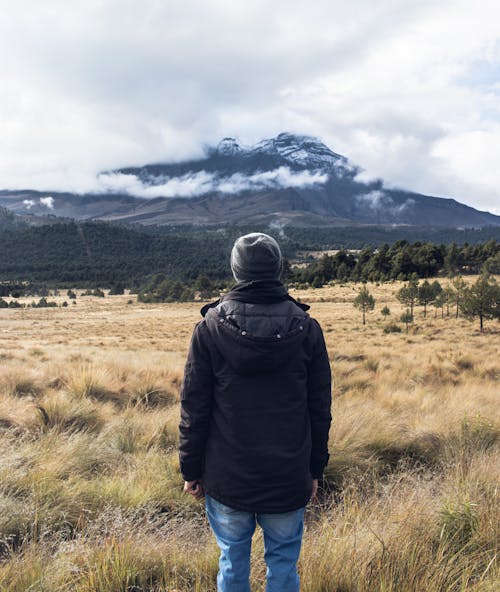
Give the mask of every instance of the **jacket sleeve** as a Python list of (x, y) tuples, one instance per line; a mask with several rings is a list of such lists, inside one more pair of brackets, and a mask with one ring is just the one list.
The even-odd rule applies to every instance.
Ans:
[(200, 479), (203, 471), (203, 460), (210, 421), (213, 393), (213, 374), (208, 342), (209, 335), (204, 321), (200, 321), (195, 327), (192, 337), (184, 371), (184, 376), (181, 391), (181, 405), (179, 431), (179, 453), (180, 469), (184, 480), (191, 481)]
[(320, 479), (329, 460), (328, 445), (329, 430), (331, 423), (331, 369), (323, 333), (319, 324), (316, 320), (312, 318), (314, 334), (311, 359), (308, 370), (308, 406), (311, 425), (312, 445), (310, 464), (310, 471), (313, 479)]

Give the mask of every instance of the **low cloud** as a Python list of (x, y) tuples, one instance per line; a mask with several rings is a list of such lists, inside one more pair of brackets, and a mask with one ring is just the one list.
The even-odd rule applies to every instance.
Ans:
[(284, 231), (286, 224), (285, 222), (277, 221), (271, 221), (269, 224), (269, 229), (272, 231), (276, 231), (278, 232), (280, 237), (283, 238), (286, 236)]
[(54, 207), (54, 201), (53, 197), (49, 196), (45, 197), (40, 198), (40, 204), (48, 208), (49, 209), (53, 209)]
[(237, 173), (224, 177), (204, 171), (173, 177), (160, 176), (150, 177), (144, 181), (134, 174), (112, 173), (102, 173), (97, 178), (97, 186), (94, 192), (124, 193), (137, 197), (145, 198), (168, 197), (195, 197), (213, 192), (228, 194), (235, 194), (247, 191), (256, 191), (268, 189), (291, 188), (304, 188), (324, 184), (328, 179), (328, 174), (318, 171), (293, 171), (286, 167), (280, 167), (270, 171), (259, 172), (248, 175)]
[(365, 194), (359, 194), (354, 198), (360, 205), (365, 206), (374, 211), (383, 211), (395, 214), (399, 214), (415, 204), (415, 200), (411, 198), (407, 198), (403, 203), (395, 203), (392, 197), (382, 190), (374, 190)]
[(43, 206), (49, 209), (54, 209), (54, 200), (52, 196), (40, 197), (38, 201), (31, 199), (26, 199), (22, 202), (26, 209), (29, 210), (33, 207), (37, 205)]
[(375, 190), (365, 194), (360, 194), (355, 197), (356, 201), (361, 204), (365, 205), (374, 210), (379, 210), (385, 203), (386, 205), (388, 201), (393, 204), (392, 198), (386, 196), (385, 192), (379, 190)]

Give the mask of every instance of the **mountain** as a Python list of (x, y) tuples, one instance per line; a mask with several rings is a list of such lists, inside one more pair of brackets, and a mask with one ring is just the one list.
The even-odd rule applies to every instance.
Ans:
[(191, 225), (250, 224), (290, 226), (350, 226), (359, 224), (465, 227), (500, 226), (500, 216), (480, 211), (449, 198), (438, 198), (400, 189), (388, 188), (381, 180), (365, 183), (357, 179), (361, 169), (343, 156), (334, 152), (316, 138), (284, 133), (274, 138), (264, 140), (250, 147), (240, 145), (235, 138), (225, 138), (215, 147), (208, 148), (204, 158), (176, 163), (158, 163), (103, 172), (97, 178), (97, 189), (93, 194), (79, 195), (70, 193), (0, 190), (0, 205), (20, 214), (61, 216), (79, 219), (95, 219), (152, 225)]

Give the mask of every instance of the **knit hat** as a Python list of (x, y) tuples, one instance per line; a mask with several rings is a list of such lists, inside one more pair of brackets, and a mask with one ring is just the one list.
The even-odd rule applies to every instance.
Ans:
[(275, 239), (263, 233), (251, 233), (240, 237), (235, 242), (231, 254), (231, 267), (234, 278), (238, 281), (263, 280), (266, 279), (276, 280), (280, 278), (282, 272), (283, 260), (280, 248)]

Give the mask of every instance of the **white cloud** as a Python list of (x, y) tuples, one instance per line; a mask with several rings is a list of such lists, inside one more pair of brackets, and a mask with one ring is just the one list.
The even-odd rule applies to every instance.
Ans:
[[(448, 195), (480, 208), (494, 210), (500, 202), (500, 174), (491, 154), (500, 141), (500, 6), (496, 0), (483, 0), (479, 5), (466, 0), (390, 0), (347, 2), (336, 0), (316, 0), (313, 6), (277, 0), (271, 5), (263, 0), (232, 2), (228, 0), (170, 2), (115, 0), (68, 3), (62, 0), (28, 1), (6, 5), (0, 20), (0, 53), (3, 57), (0, 102), (0, 177), (3, 188), (92, 191), (98, 172), (124, 166), (202, 156), (204, 145), (230, 135), (250, 144), (285, 130), (319, 136), (333, 149), (366, 169), (366, 176), (381, 177), (394, 185), (434, 195)], [(193, 193), (210, 180), (180, 179), (181, 190)], [(174, 190), (172, 179), (165, 190)]]
[(368, 205), (371, 209), (378, 210), (388, 199), (392, 204), (392, 199), (386, 196), (384, 192), (379, 190), (375, 190), (365, 194), (360, 194), (355, 197), (356, 201)]
[(268, 188), (295, 187), (309, 187), (327, 182), (328, 177), (326, 173), (303, 171), (295, 172), (286, 167), (280, 167), (274, 170), (246, 175), (238, 173), (223, 177), (204, 171), (192, 173), (177, 177), (154, 177), (143, 183), (135, 174), (111, 173), (98, 174), (96, 186), (91, 191), (96, 192), (125, 193), (138, 197), (146, 198), (165, 197), (194, 197), (212, 192), (227, 193), (240, 193), (247, 190), (260, 190)]
[(382, 210), (396, 214), (400, 213), (410, 207), (415, 203), (415, 199), (409, 198), (405, 199), (402, 203), (396, 204), (390, 195), (381, 190), (373, 190), (367, 193), (355, 196), (355, 200), (359, 203), (366, 206), (374, 211), (380, 211)]
[(40, 204), (48, 208), (49, 209), (53, 209), (54, 207), (54, 201), (53, 197), (49, 196), (45, 197), (41, 197), (39, 201), (40, 201)]
[[(54, 209), (54, 198), (50, 196), (42, 197), (38, 199), (38, 204), (45, 207), (49, 209)], [(22, 203), (25, 207), (28, 210), (37, 205), (37, 201), (32, 199), (24, 199)]]

